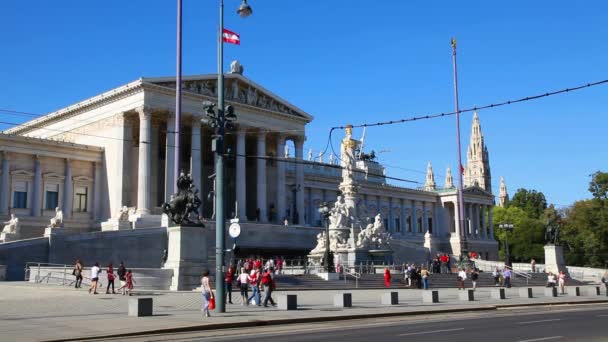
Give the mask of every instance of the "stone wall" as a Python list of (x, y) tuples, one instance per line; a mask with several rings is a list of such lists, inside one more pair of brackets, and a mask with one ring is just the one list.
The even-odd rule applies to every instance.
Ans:
[(48, 238), (35, 238), (33, 239), (22, 240), (0, 244), (0, 264), (7, 266), (6, 276), (6, 280), (16, 281), (25, 279), (25, 272), (24, 270), (27, 262), (48, 263), (48, 250), (49, 252)]
[(163, 252), (167, 245), (166, 228), (153, 228), (151, 229), (142, 229), (102, 232), (68, 235), (52, 235), (50, 240), (49, 257), (49, 262), (55, 264), (73, 264), (76, 259), (81, 259), (85, 266), (90, 266), (96, 262), (103, 266), (111, 262), (117, 265), (122, 259), (128, 267), (147, 268), (160, 268), (162, 261)]
[(5, 281), (7, 278), (7, 266), (5, 265), (0, 265), (0, 281)]

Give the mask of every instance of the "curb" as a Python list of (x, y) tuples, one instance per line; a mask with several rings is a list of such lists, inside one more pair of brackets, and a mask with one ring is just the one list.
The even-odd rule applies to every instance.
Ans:
[(140, 336), (201, 331), (267, 326), (337, 321), (374, 318), (406, 316), (428, 315), (463, 312), (492, 311), (502, 309), (520, 307), (549, 306), (570, 305), (575, 305), (608, 303), (608, 299), (601, 300), (574, 301), (562, 302), (552, 302), (521, 304), (504, 304), (490, 305), (472, 308), (465, 308), (443, 309), (428, 311), (392, 312), (348, 315), (324, 317), (311, 317), (265, 320), (260, 320), (226, 323), (219, 323), (200, 325), (195, 325), (178, 327), (139, 331), (124, 333), (67, 338), (54, 340), (45, 340), (42, 342), (73, 341), (77, 341), (103, 339)]

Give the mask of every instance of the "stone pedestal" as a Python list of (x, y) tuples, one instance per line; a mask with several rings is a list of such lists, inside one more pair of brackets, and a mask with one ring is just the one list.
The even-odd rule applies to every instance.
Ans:
[(533, 289), (531, 288), (521, 288), (518, 290), (520, 298), (533, 298)]
[(132, 220), (134, 229), (145, 228), (158, 228), (162, 227), (162, 215), (140, 214), (136, 214), (129, 219)]
[(384, 305), (398, 305), (399, 302), (398, 297), (398, 292), (388, 292), (390, 293), (386, 293), (382, 294), (381, 299), (381, 304)]
[(563, 249), (561, 246), (553, 245), (544, 245), (545, 255), (545, 272), (549, 273), (550, 272), (557, 274), (561, 271), (567, 272), (567, 270), (564, 259)]
[(558, 295), (558, 291), (556, 287), (549, 287), (544, 289), (544, 295), (547, 297), (557, 297)]
[(153, 312), (153, 298), (129, 298), (128, 305), (128, 315), (131, 316), (137, 317), (152, 316)]
[(580, 287), (568, 287), (567, 290), (567, 294), (568, 296), (572, 296), (576, 297), (581, 296), (581, 294)]
[(0, 233), (0, 242), (7, 242), (14, 241), (19, 239), (19, 234), (15, 233)]
[(463, 291), (459, 291), (459, 299), (462, 301), (474, 301), (474, 290), (467, 290)]
[(424, 290), (426, 291), (422, 291), (422, 299), (424, 303), (439, 303), (439, 292), (436, 290)]
[(207, 243), (209, 231), (200, 226), (177, 226), (168, 228), (168, 251), (167, 260), (162, 268), (169, 269), (173, 269), (174, 272), (170, 290), (176, 291), (185, 290), (191, 290), (197, 288), (200, 284), (203, 271), (208, 268), (207, 260), (208, 258), (208, 245)]
[(340, 294), (335, 294), (334, 297), (333, 304), (334, 302), (334, 307), (343, 308), (348, 308), (352, 307), (352, 294), (350, 293), (338, 293)]
[(297, 295), (279, 295), (277, 300), (278, 302), (278, 309), (281, 310), (297, 310)]
[(339, 280), (339, 275), (338, 273), (334, 273), (320, 272), (321, 273), (317, 273), (317, 276), (327, 281), (334, 280)]
[(127, 230), (132, 229), (132, 227), (131, 222), (130, 222), (126, 220), (110, 219), (110, 220), (101, 223), (101, 230), (104, 231), (108, 231)]
[(64, 229), (59, 227), (55, 227), (51, 228), (52, 227), (46, 227), (44, 233), (43, 237), (50, 237), (51, 235), (55, 235), (62, 234), (66, 231)]
[(505, 290), (504, 288), (500, 288), (498, 289), (492, 289), (491, 292), (491, 298), (494, 299), (502, 300), (506, 299)]

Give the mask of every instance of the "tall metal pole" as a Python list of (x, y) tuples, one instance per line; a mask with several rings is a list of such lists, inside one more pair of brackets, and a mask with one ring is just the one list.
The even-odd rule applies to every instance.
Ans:
[(217, 83), (218, 105), (217, 122), (216, 147), (215, 165), (216, 175), (215, 179), (216, 185), (216, 194), (215, 198), (216, 204), (216, 273), (216, 312), (225, 312), (226, 308), (224, 294), (225, 290), (224, 271), (225, 230), (224, 184), (224, 140), (225, 126), (224, 118), (223, 53), (223, 17), (224, 5), (223, 0), (220, 0), (218, 43), (218, 76)]
[(456, 51), (456, 41), (454, 37), (451, 40), (453, 63), (454, 92), (455, 100), (456, 124), (457, 155), (458, 157), (458, 171), (459, 175), (458, 192), (459, 222), (459, 230), (461, 242), (461, 256), (466, 256), (467, 248), (467, 238), (465, 228), (464, 210), (463, 187), (463, 171), (461, 153), (460, 123), (458, 88), (457, 72)]
[(176, 57), (176, 87), (175, 122), (175, 129), (174, 136), (175, 134), (174, 147), (174, 169), (173, 176), (174, 174), (173, 185), (174, 193), (178, 192), (176, 181), (180, 171), (180, 132), (181, 120), (182, 98), (181, 90), (182, 76), (182, 0), (177, 0), (177, 46)]

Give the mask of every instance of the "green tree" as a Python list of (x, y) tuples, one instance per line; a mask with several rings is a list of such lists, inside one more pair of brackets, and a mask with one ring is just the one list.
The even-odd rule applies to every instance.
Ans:
[(608, 261), (608, 223), (602, 212), (605, 210), (599, 202), (595, 200), (585, 200), (575, 202), (571, 207), (565, 210), (566, 217), (562, 226), (561, 240), (566, 250), (565, 256), (567, 264), (572, 265), (595, 267), (604, 267)]
[(598, 171), (591, 175), (592, 179), (589, 185), (588, 189), (594, 197), (596, 199), (600, 201), (604, 202), (608, 201), (608, 173), (600, 172), (602, 171)]
[(533, 259), (540, 263), (544, 258), (544, 226), (540, 219), (533, 218), (523, 209), (515, 206), (507, 207), (493, 207), (493, 217), (495, 237), (499, 244), (499, 258), (504, 261), (505, 253), (504, 245), (506, 232), (499, 228), (499, 224), (510, 223), (514, 225), (513, 231), (509, 232), (508, 240), (511, 259), (514, 262), (528, 262)]
[(508, 203), (507, 206), (510, 207), (514, 206), (523, 209), (527, 213), (529, 217), (539, 219), (547, 207), (547, 202), (545, 197), (543, 193), (535, 190), (529, 190), (521, 188), (516, 191), (516, 192), (512, 198)]

